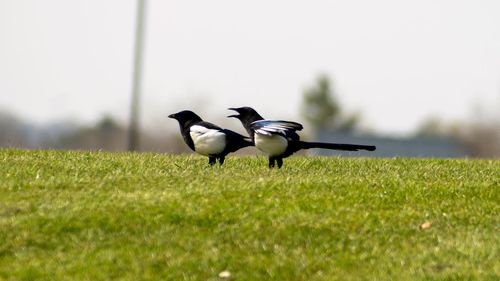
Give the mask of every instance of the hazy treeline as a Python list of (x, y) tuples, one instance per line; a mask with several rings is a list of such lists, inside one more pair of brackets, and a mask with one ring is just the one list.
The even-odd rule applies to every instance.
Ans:
[[(11, 147), (33, 149), (56, 149), (89, 150), (124, 151), (127, 149), (127, 128), (109, 116), (101, 118), (95, 125), (87, 126), (68, 121), (60, 121), (43, 125), (35, 125), (20, 118), (12, 114), (0, 112), (0, 147)], [(187, 149), (180, 138), (177, 134), (159, 133), (154, 133), (145, 131), (141, 131), (140, 136), (140, 151), (151, 151), (173, 153), (179, 153), (186, 152)]]
[[(35, 125), (11, 114), (0, 112), (0, 147), (10, 147), (32, 149), (55, 149), (88, 150), (127, 151), (127, 127), (110, 117), (103, 117), (93, 125), (87, 126), (68, 121), (63, 121), (42, 125)], [(472, 157), (500, 157), (500, 125), (492, 121), (486, 122), (470, 122), (450, 123), (434, 118), (423, 121), (420, 127), (415, 131), (415, 135), (422, 136), (446, 137), (460, 142)], [(171, 153), (184, 153), (190, 151), (183, 142), (175, 127), (176, 131), (151, 132), (143, 129), (140, 134), (140, 151), (149, 151)]]
[[(70, 121), (63, 121), (42, 125), (35, 125), (11, 113), (0, 111), (0, 147), (11, 147), (35, 149), (61, 149), (123, 151), (127, 150), (128, 144), (127, 127), (109, 116), (102, 118), (92, 126), (78, 124)], [(420, 126), (414, 130), (416, 136), (426, 136), (449, 139), (459, 143), (467, 151), (467, 155), (475, 157), (500, 157), (500, 118), (497, 113), (491, 113), (485, 114), (486, 110), (480, 110), (469, 120), (462, 120), (451, 122), (435, 117), (423, 120)], [(309, 133), (338, 131), (347, 132), (359, 132), (362, 121), (362, 112), (346, 112), (335, 91), (330, 78), (326, 75), (319, 75), (303, 92), (303, 97), (300, 111), (308, 127), (312, 129)], [(175, 132), (164, 130), (149, 131), (145, 129), (140, 130), (139, 139), (139, 150), (172, 153), (183, 153), (189, 150), (182, 140), (175, 124)], [(223, 121), (219, 124), (224, 126)]]

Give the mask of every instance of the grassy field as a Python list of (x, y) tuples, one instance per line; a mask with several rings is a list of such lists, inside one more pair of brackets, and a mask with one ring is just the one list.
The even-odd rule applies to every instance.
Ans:
[[(223, 166), (208, 167), (206, 158), (197, 156), (173, 156), (157, 154), (0, 150), (0, 280), (335, 280), (500, 280), (500, 161), (473, 160), (371, 159), (302, 157), (287, 158), (282, 170), (268, 170), (265, 157), (229, 157)], [(229, 271), (230, 278), (218, 277), (222, 271)]]

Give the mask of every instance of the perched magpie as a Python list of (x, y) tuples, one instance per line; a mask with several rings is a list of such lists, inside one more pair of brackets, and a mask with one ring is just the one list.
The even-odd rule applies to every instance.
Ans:
[(200, 117), (193, 112), (188, 110), (185, 110), (168, 116), (170, 118), (176, 119), (179, 123), (181, 134), (186, 144), (194, 151), (202, 155), (209, 156), (209, 165), (215, 165), (217, 158), (221, 166), (224, 162), (225, 156), (230, 153), (245, 147), (254, 145), (252, 141), (249, 138), (227, 129), (223, 129), (211, 123), (203, 121)]
[(377, 148), (375, 146), (346, 144), (311, 142), (307, 142), (301, 141), (299, 135), (295, 132), (303, 129), (302, 125), (296, 122), (277, 120), (266, 120), (252, 108), (248, 107), (242, 107), (238, 108), (229, 108), (229, 110), (233, 110), (240, 114), (227, 116), (239, 119), (251, 138), (257, 148), (265, 153), (269, 156), (269, 167), (273, 168), (276, 162), (280, 169), (283, 163), (283, 159), (302, 149), (318, 148), (338, 150), (353, 151), (364, 150), (373, 151)]

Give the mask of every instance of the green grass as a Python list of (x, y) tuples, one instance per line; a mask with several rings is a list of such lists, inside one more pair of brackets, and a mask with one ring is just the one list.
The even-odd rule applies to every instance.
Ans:
[[(206, 157), (153, 154), (0, 150), (0, 280), (218, 280), (220, 271), (231, 271), (231, 280), (500, 280), (500, 160), (377, 159), (292, 157), (285, 160), (284, 169), (269, 171), (265, 157), (229, 157), (223, 166), (208, 167)], [(429, 229), (418, 229), (426, 221), (433, 223)]]

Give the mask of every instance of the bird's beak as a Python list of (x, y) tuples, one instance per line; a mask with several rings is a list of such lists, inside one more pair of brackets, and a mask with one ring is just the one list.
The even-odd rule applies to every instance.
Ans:
[(175, 114), (172, 114), (168, 115), (168, 118), (171, 118), (175, 119)]
[(240, 116), (237, 108), (228, 108), (228, 110), (232, 110), (238, 112), (238, 114), (230, 115), (226, 117), (231, 118), (229, 117), (239, 118)]

